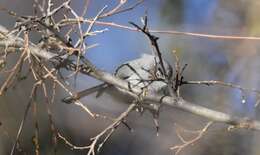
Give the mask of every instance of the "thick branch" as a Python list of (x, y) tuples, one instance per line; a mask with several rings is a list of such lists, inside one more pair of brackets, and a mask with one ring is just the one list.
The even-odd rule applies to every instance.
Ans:
[[(151, 101), (155, 102), (175, 108), (177, 108), (196, 115), (202, 116), (214, 121), (219, 122), (225, 123), (234, 126), (238, 128), (244, 128), (249, 129), (260, 130), (260, 122), (255, 120), (251, 120), (246, 118), (242, 118), (234, 116), (224, 113), (213, 110), (187, 101), (179, 97), (175, 97), (156, 95), (152, 95), (148, 94), (142, 98), (145, 101)], [(84, 59), (85, 67), (83, 66), (80, 70), (81, 73), (91, 76), (97, 79), (113, 85), (120, 88), (124, 89), (127, 94), (137, 99), (138, 99), (138, 95), (142, 93), (141, 88), (135, 86), (131, 86), (130, 84), (125, 81), (114, 76), (104, 71), (98, 69), (93, 66), (88, 60)], [(4, 36), (3, 33), (8, 31), (2, 26), (0, 28), (0, 48), (6, 48), (7, 44), (9, 47), (13, 47), (22, 48), (24, 43), (22, 39), (18, 38), (14, 39), (14, 36)], [(56, 54), (51, 53), (43, 49), (41, 49), (35, 45), (31, 43), (29, 48), (32, 54), (45, 59), (47, 61), (51, 62), (55, 61)], [(68, 62), (67, 67), (68, 65), (70, 70), (75, 70), (76, 65), (71, 62)], [(131, 90), (128, 89), (130, 85)]]

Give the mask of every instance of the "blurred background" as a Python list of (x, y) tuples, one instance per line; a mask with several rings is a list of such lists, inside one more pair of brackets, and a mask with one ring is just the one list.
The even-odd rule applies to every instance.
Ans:
[[(127, 22), (131, 21), (140, 24), (140, 19), (147, 12), (150, 30), (172, 30), (223, 35), (256, 36), (260, 36), (260, 23), (258, 17), (260, 10), (260, 2), (256, 0), (162, 0), (146, 0), (134, 10), (103, 19), (103, 20), (130, 26)], [(160, 37), (159, 42), (161, 50), (165, 59), (174, 65), (174, 57), (171, 51), (176, 50), (182, 65), (189, 64), (184, 72), (184, 80), (218, 80), (235, 83), (248, 88), (260, 89), (259, 85), (260, 79), (259, 72), (260, 64), (259, 41), (245, 40), (229, 40), (201, 38), (181, 35), (155, 34)], [(120, 126), (99, 154), (105, 155), (114, 154), (118, 155), (147, 154), (173, 154), (169, 147), (182, 143), (176, 136), (174, 123), (176, 123), (188, 129), (201, 129), (208, 120), (185, 112), (164, 107), (160, 115), (160, 127), (159, 136), (156, 136), (156, 131), (153, 123), (151, 114), (147, 112), (142, 116), (134, 111), (126, 120), (135, 132), (130, 132), (126, 127)], [(113, 27), (108, 27), (109, 31), (87, 39), (87, 45), (98, 43), (100, 45), (87, 51), (86, 55), (97, 67), (113, 73), (119, 64), (137, 58), (143, 53), (151, 53), (151, 47), (148, 40), (143, 34)], [(241, 93), (240, 91), (218, 86), (184, 85), (181, 89), (181, 94), (186, 100), (217, 110), (236, 115), (259, 119), (259, 107), (253, 107), (260, 97), (252, 93)], [(260, 154), (259, 139), (260, 133), (255, 131), (237, 130), (228, 133), (226, 125), (216, 123), (212, 126), (204, 137), (195, 144), (183, 150), (180, 154), (187, 155), (203, 154), (234, 155), (241, 154), (256, 155)], [(100, 119), (94, 120), (88, 114), (78, 107), (65, 104), (60, 101), (62, 97), (66, 96), (62, 89), (58, 89), (56, 100), (52, 107), (54, 120), (59, 130), (75, 144), (80, 145), (90, 144), (89, 138), (93, 137), (112, 122)], [(31, 82), (32, 78), (28, 79), (18, 84), (15, 88), (8, 90), (6, 94), (0, 97), (0, 143), (0, 154), (9, 154), (25, 109), (32, 86)], [(97, 99), (93, 96), (89, 96), (81, 100), (94, 112), (116, 117), (128, 107), (115, 101), (105, 94)], [(40, 146), (41, 154), (54, 154), (51, 142), (51, 136), (47, 113), (43, 101), (39, 99), (38, 106), (38, 114), (40, 133)], [(19, 15), (31, 15), (33, 2), (29, 0), (0, 0), (0, 6), (15, 11)], [(33, 119), (30, 111), (29, 118), (26, 122), (20, 141), (22, 149), (29, 154), (33, 154), (33, 147), (32, 140), (34, 129)], [(93, 17), (107, 4), (110, 9), (116, 6), (118, 0), (98, 0), (92, 1), (90, 0), (86, 18)], [(69, 81), (76, 90), (81, 90), (99, 84), (100, 82), (85, 76), (79, 76), (75, 84), (73, 80)], [(84, 154), (84, 151), (77, 151), (69, 149), (63, 142), (59, 141), (57, 154)], [(4, 12), (0, 12), (0, 24), (10, 28), (13, 26), (15, 20)], [(72, 5), (80, 14), (85, 1), (73, 0)], [(126, 5), (130, 6), (137, 1), (129, 0)], [(95, 26), (96, 31), (106, 27)], [(0, 80), (2, 83), (5, 76), (1, 74)], [(61, 0), (55, 0), (58, 5)], [(242, 103), (243, 98), (246, 102)]]

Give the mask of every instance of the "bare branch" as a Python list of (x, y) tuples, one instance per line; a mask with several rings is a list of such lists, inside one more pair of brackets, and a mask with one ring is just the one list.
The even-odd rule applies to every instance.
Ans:
[[(111, 124), (101, 132), (97, 135), (95, 137), (91, 138), (91, 144), (86, 146), (77, 146), (73, 144), (58, 132), (58, 137), (65, 142), (65, 144), (72, 148), (73, 149), (80, 150), (84, 150), (88, 149), (88, 155), (95, 155), (97, 145), (98, 147), (97, 150), (98, 152), (102, 148), (105, 143), (115, 130), (123, 121), (134, 108), (135, 108), (136, 104), (137, 103), (132, 103), (127, 109), (116, 118), (112, 124)], [(103, 140), (100, 139), (104, 136), (106, 137)], [(101, 140), (101, 143), (98, 145), (98, 142)]]
[[(43, 95), (49, 121), (54, 151), (56, 154), (57, 148), (57, 140), (59, 139), (72, 149), (83, 150), (87, 150), (89, 155), (94, 155), (99, 152), (116, 130), (120, 124), (125, 125), (130, 132), (132, 130), (125, 120), (129, 113), (135, 109), (143, 112), (145, 108), (152, 112), (157, 131), (159, 130), (158, 119), (160, 106), (167, 106), (170, 108), (176, 108), (190, 113), (196, 115), (204, 117), (215, 122), (221, 122), (229, 125), (228, 130), (244, 128), (242, 129), (260, 130), (260, 121), (244, 117), (239, 117), (229, 114), (221, 112), (187, 101), (181, 97), (179, 90), (181, 85), (188, 84), (218, 85), (237, 89), (243, 92), (253, 92), (260, 96), (260, 91), (255, 89), (245, 88), (231, 83), (227, 83), (220, 81), (183, 81), (182, 73), (186, 65), (182, 68), (179, 58), (175, 52), (174, 55), (176, 60), (175, 67), (176, 72), (174, 77), (172, 74), (172, 66), (164, 63), (158, 42), (158, 37), (153, 34), (158, 33), (172, 35), (181, 35), (212, 39), (239, 40), (260, 40), (260, 37), (227, 36), (186, 32), (176, 31), (154, 30), (149, 30), (147, 16), (143, 20), (143, 27), (131, 22), (133, 27), (128, 26), (106, 21), (98, 21), (100, 19), (131, 10), (141, 4), (143, 0), (136, 1), (132, 6), (126, 6), (129, 0), (118, 0), (116, 6), (105, 12), (106, 6), (103, 8), (94, 16), (90, 18), (85, 18), (90, 0), (86, 0), (81, 14), (71, 6), (71, 0), (66, 0), (54, 9), (54, 0), (34, 0), (34, 9), (40, 8), (40, 18), (35, 10), (34, 16), (20, 16), (15, 13), (4, 8), (0, 9), (6, 12), (17, 20), (13, 29), (9, 31), (0, 25), (0, 71), (4, 68), (7, 58), (10, 54), (15, 52), (19, 54), (18, 62), (9, 70), (1, 72), (9, 74), (0, 89), (0, 95), (12, 85), (16, 84), (16, 79), (22, 71), (24, 63), (30, 64), (28, 74), (31, 74), (35, 81), (21, 122), (11, 151), (11, 155), (15, 154), (19, 147), (19, 139), (21, 135), (31, 106), (34, 119), (35, 128), (33, 142), (35, 149), (35, 154), (40, 154), (39, 133), (39, 129), (37, 117), (36, 93), (39, 86), (42, 88)], [(126, 79), (121, 77), (116, 74), (113, 75), (97, 68), (85, 57), (85, 52), (96, 45), (87, 45), (86, 38), (102, 33), (108, 30), (107, 28), (95, 31), (94, 27), (99, 25), (144, 33), (148, 37), (156, 56), (155, 68), (159, 70), (163, 77), (159, 79), (153, 72), (147, 69), (143, 69), (151, 74), (152, 79), (143, 79), (132, 66), (128, 67), (139, 76), (141, 82), (149, 83), (160, 79), (168, 88), (168, 92), (155, 94), (148, 91), (147, 87), (141, 87), (137, 84), (133, 84)], [(54, 101), (57, 85), (70, 95), (63, 100), (67, 103), (72, 103), (87, 112), (93, 119), (100, 118), (106, 119), (113, 122), (90, 140), (90, 143), (84, 146), (76, 146), (66, 138), (61, 133), (55, 125), (51, 108), (50, 106)], [(100, 114), (93, 113), (86, 105), (79, 101), (80, 98), (107, 87), (115, 87), (125, 95), (132, 97), (133, 101), (124, 112), (121, 113), (118, 117), (114, 118)], [(177, 127), (176, 132), (182, 144), (170, 148), (177, 154), (185, 148), (197, 142), (205, 134), (212, 122), (209, 122), (203, 129), (196, 131), (190, 131)], [(67, 78), (72, 76), (76, 78), (78, 74), (83, 74), (101, 81), (102, 84), (82, 91), (76, 94), (66, 82)], [(30, 42), (28, 33), (32, 31), (35, 32), (41, 36), (41, 40), (37, 43)], [(51, 95), (47, 90), (46, 81), (50, 81), (53, 85), (53, 90)], [(184, 131), (196, 135), (191, 139), (186, 139), (183, 135)], [(70, 75), (64, 78), (61, 69), (71, 71)], [(63, 14), (63, 19), (55, 18), (59, 13)]]
[(104, 18), (107, 17), (121, 13), (126, 12), (132, 10), (136, 7), (142, 3), (143, 3), (144, 0), (140, 0), (136, 2), (136, 3), (131, 6), (124, 9), (121, 9), (122, 6), (127, 3), (128, 0), (120, 0), (120, 3), (119, 1), (118, 5), (108, 12), (101, 15), (100, 18)]
[[(200, 38), (212, 39), (221, 40), (253, 40), (260, 40), (260, 37), (248, 36), (229, 35), (225, 35), (209, 34), (200, 33), (186, 32), (171, 30), (150, 30), (151, 33), (155, 33), (169, 35), (180, 35), (193, 37)], [(126, 30), (135, 31), (139, 31), (137, 28), (128, 26), (126, 25), (119, 24), (112, 22), (97, 21), (96, 23), (97, 25), (108, 26), (119, 28)], [(70, 24), (76, 24), (76, 20), (74, 19), (67, 19), (65, 20), (61, 20), (59, 23), (60, 26), (64, 26)], [(79, 22), (89, 23), (93, 21), (90, 19), (83, 19)]]
[[(249, 129), (260, 130), (260, 122), (253, 120), (249, 119), (245, 119), (220, 112), (195, 104), (189, 102), (181, 98), (172, 97), (168, 96), (152, 95), (148, 94), (144, 98), (144, 100), (149, 101), (157, 102), (159, 104), (167, 105), (171, 107), (177, 108), (197, 115), (202, 116), (217, 122), (221, 122), (232, 125)], [(122, 89), (126, 90), (129, 95), (135, 98), (138, 98), (138, 95), (142, 93), (141, 88), (130, 86), (133, 88), (129, 91), (129, 83), (112, 75), (111, 74), (98, 69), (90, 62), (86, 59), (84, 59), (84, 66), (81, 66), (80, 71), (82, 74), (86, 74), (104, 82), (108, 83)], [(43, 49), (41, 49), (30, 43), (30, 49), (31, 53), (48, 61), (55, 63), (57, 63), (57, 59), (54, 59), (58, 56)], [(6, 42), (11, 43), (8, 45), (16, 45), (13, 47), (23, 47), (23, 42), (21, 38), (13, 40), (9, 37), (6, 39), (0, 40), (0, 47), (5, 47)], [(69, 61), (64, 67), (70, 70), (76, 70), (76, 65)], [(55, 79), (56, 82), (56, 78)]]
[(239, 85), (238, 85), (231, 83), (227, 83), (222, 81), (210, 80), (208, 81), (182, 81), (182, 84), (190, 84), (205, 85), (209, 86), (214, 85), (218, 85), (226, 87), (228, 87), (240, 90), (241, 91), (253, 92), (257, 94), (260, 94), (260, 91), (256, 89), (246, 88)]

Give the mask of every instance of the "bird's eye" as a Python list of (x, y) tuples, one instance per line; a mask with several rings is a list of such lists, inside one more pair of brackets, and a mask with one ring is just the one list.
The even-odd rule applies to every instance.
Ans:
[(156, 76), (160, 78), (160, 76), (161, 78), (163, 74), (161, 68), (158, 68), (156, 72)]
[(158, 78), (160, 78), (162, 75), (160, 71), (158, 70), (157, 69), (156, 76)]

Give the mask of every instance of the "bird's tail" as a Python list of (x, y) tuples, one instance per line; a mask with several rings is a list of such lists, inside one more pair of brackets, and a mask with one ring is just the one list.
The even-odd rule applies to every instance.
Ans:
[(112, 85), (110, 85), (106, 83), (101, 83), (103, 84), (100, 84), (96, 86), (86, 89), (82, 91), (78, 92), (72, 96), (69, 96), (62, 99), (62, 101), (68, 104), (69, 104), (76, 101), (77, 100), (78, 100), (93, 93), (97, 92), (96, 98), (97, 97), (98, 97), (102, 95), (105, 89), (111, 86)]

